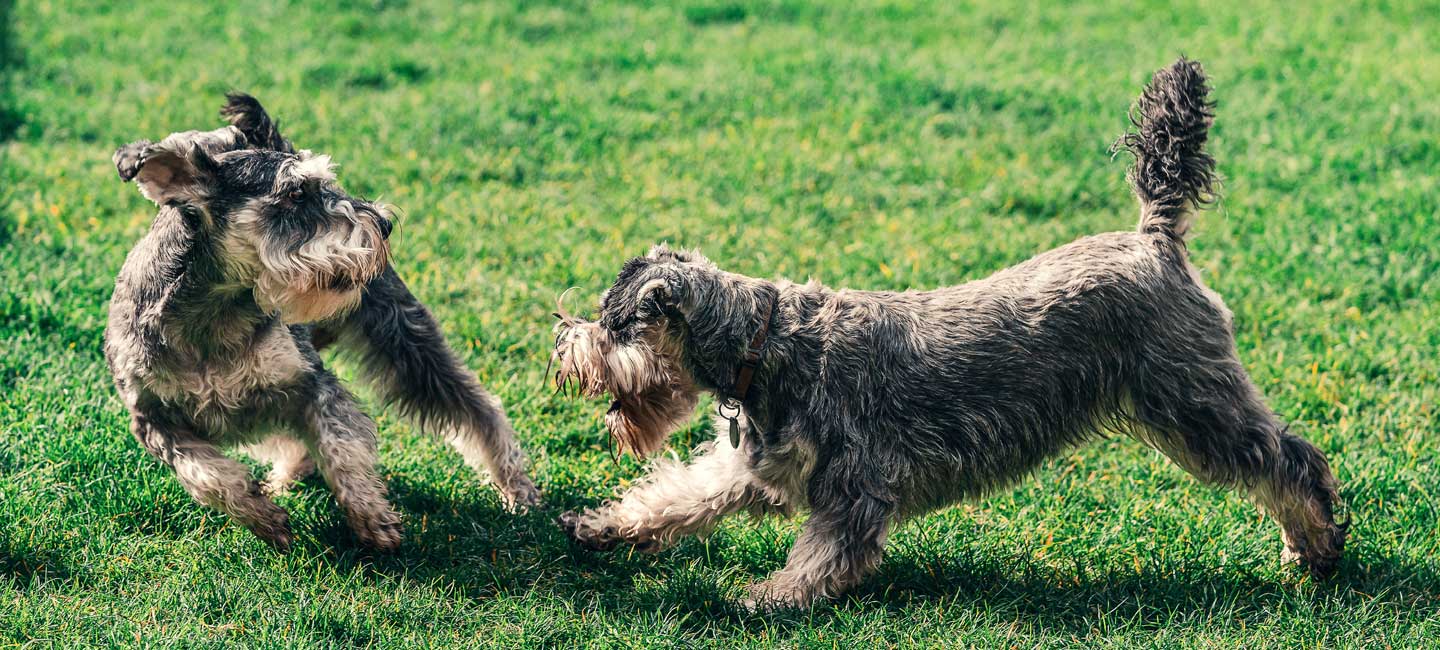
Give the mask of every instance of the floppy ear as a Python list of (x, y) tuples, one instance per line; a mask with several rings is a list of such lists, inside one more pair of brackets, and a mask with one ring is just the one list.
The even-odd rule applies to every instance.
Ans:
[(231, 92), (226, 94), (227, 102), (220, 111), (222, 117), (226, 119), (243, 134), (251, 147), (288, 153), (296, 153), (293, 144), (282, 136), (277, 122), (273, 121), (258, 100), (249, 94), (238, 92)]
[(128, 182), (134, 178), (138, 172), (148, 150), (154, 147), (153, 143), (147, 140), (141, 140), (120, 147), (113, 155), (112, 159), (117, 168), (117, 172), (122, 181)]
[(676, 314), (681, 304), (683, 287), (677, 274), (667, 270), (661, 275), (646, 282), (637, 290), (636, 297), (637, 312), (642, 318)]
[(197, 203), (205, 197), (204, 188), (216, 177), (217, 165), (204, 148), (187, 140), (169, 138), (158, 145), (145, 141), (128, 144), (117, 150), (112, 158), (122, 181), (135, 180), (143, 195), (159, 205), (178, 203)]
[(652, 301), (660, 305), (664, 305), (671, 302), (673, 293), (670, 281), (666, 278), (654, 278), (647, 282), (638, 289), (637, 294), (637, 303), (644, 303), (648, 301)]

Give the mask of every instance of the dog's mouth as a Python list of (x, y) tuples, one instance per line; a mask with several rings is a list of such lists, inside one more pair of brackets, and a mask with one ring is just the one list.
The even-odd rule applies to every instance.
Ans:
[(390, 253), (383, 216), (368, 205), (338, 200), (331, 209), (342, 225), (293, 249), (274, 253), (261, 252), (261, 269), (255, 282), (255, 296), (260, 307), (268, 312), (277, 313), (286, 323), (311, 323), (330, 319), (343, 315), (356, 307), (363, 297), (364, 287), (388, 266)]
[(663, 447), (666, 437), (690, 418), (698, 402), (699, 392), (661, 335), (643, 336), (632, 343), (618, 344), (609, 331), (594, 322), (568, 315), (562, 308), (555, 314), (559, 320), (555, 345), (551, 361), (556, 367), (554, 378), (557, 389), (563, 391), (573, 387), (586, 397), (612, 396), (612, 401), (604, 419), (612, 440), (622, 451), (637, 456), (648, 456)]
[(363, 298), (365, 286), (379, 274), (378, 270), (298, 278), (284, 278), (262, 273), (255, 287), (256, 302), (264, 311), (277, 314), (286, 324), (300, 324), (320, 322), (343, 316), (357, 307)]

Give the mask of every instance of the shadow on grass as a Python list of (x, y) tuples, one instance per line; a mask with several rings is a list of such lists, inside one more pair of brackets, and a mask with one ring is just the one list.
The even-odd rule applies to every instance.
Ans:
[(61, 554), (53, 550), (34, 548), (4, 534), (0, 534), (0, 581), (10, 579), (17, 588), (23, 589), (36, 584), (54, 580), (59, 581), (76, 581), (84, 578), (83, 572), (78, 572), (61, 559)]
[[(680, 627), (694, 631), (760, 631), (812, 625), (853, 609), (883, 609), (903, 618), (905, 608), (922, 604), (968, 610), (1078, 636), (1087, 635), (1105, 621), (1121, 621), (1147, 629), (1169, 625), (1177, 620), (1215, 617), (1258, 624), (1289, 605), (1341, 612), (1382, 602), (1423, 614), (1440, 599), (1440, 576), (1434, 567), (1399, 558), (1376, 557), (1354, 548), (1333, 580), (1314, 582), (1297, 569), (1274, 574), (1234, 565), (1158, 562), (1134, 572), (1107, 573), (1082, 566), (1059, 569), (1022, 557), (1002, 558), (955, 548), (931, 559), (895, 558), (844, 598), (813, 610), (757, 614), (742, 610), (722, 583), (758, 581), (777, 568), (788, 548), (777, 546), (774, 557), (741, 556), (691, 540), (652, 557), (621, 549), (607, 553), (591, 553), (572, 545), (554, 523), (556, 514), (578, 504), (570, 495), (550, 495), (551, 505), (516, 517), (502, 511), (493, 500), (458, 505), (430, 492), (426, 484), (397, 481), (390, 486), (397, 503), (415, 519), (428, 520), (428, 531), (418, 532), (412, 519), (406, 548), (396, 557), (368, 556), (376, 573), (403, 580), (451, 582), (473, 597), (485, 598), (498, 593), (530, 592), (622, 616), (673, 612)], [(353, 545), (341, 523), (332, 542)], [(485, 566), (463, 566), (469, 560)], [(716, 570), (727, 578), (717, 581)]]
[[(812, 610), (758, 614), (737, 607), (730, 585), (761, 580), (782, 562), (789, 542), (775, 542), (774, 552), (737, 552), (725, 546), (723, 537), (708, 545), (691, 539), (653, 557), (622, 549), (607, 553), (590, 553), (572, 545), (553, 521), (560, 511), (582, 504), (577, 492), (559, 490), (546, 496), (549, 504), (520, 515), (508, 514), (489, 490), (468, 490), (461, 500), (437, 490), (432, 482), (401, 474), (389, 478), (391, 498), (406, 515), (406, 542), (396, 554), (378, 554), (359, 546), (321, 479), (310, 477), (282, 502), (291, 510), (299, 556), (317, 558), (338, 573), (367, 575), (378, 581), (453, 585), (457, 598), (479, 600), (528, 594), (623, 618), (668, 613), (682, 630), (703, 634), (733, 632), (752, 634), (812, 626), (865, 611), (881, 611), (902, 620), (913, 607), (967, 612), (1079, 637), (1117, 621), (1144, 629), (1217, 620), (1259, 625), (1288, 608), (1338, 616), (1358, 608), (1383, 605), (1424, 617), (1440, 599), (1440, 575), (1433, 564), (1375, 555), (1362, 545), (1351, 549), (1334, 580), (1314, 583), (1297, 571), (1258, 572), (1243, 565), (1178, 560), (1169, 564), (1157, 560), (1132, 572), (1038, 564), (1027, 556), (999, 557), (965, 547), (949, 548), (929, 556), (898, 555), (882, 565), (878, 572), (842, 599)], [(0, 577), (13, 576), (24, 584), (47, 579), (80, 579), (55, 555), (0, 542)], [(203, 506), (164, 500), (153, 512), (165, 525), (139, 526), (139, 534), (184, 537), (187, 518)], [(257, 541), (247, 552), (270, 553)]]
[[(1433, 568), (1394, 558), (1371, 558), (1362, 563), (1347, 561), (1336, 579), (1314, 583), (1297, 570), (1278, 577), (1258, 574), (1241, 567), (1202, 565), (1148, 567), (1141, 572), (1105, 575), (1083, 569), (1059, 570), (1024, 559), (964, 558), (951, 556), (923, 566), (904, 561), (888, 564), (844, 597), (811, 610), (751, 613), (726, 600), (727, 595), (709, 585), (687, 585), (681, 570), (680, 586), (665, 591), (661, 598), (595, 599), (599, 607), (622, 614), (654, 612), (669, 608), (702, 616), (680, 616), (681, 626), (696, 631), (721, 629), (754, 633), (811, 626), (861, 610), (883, 610), (897, 619), (904, 619), (911, 607), (926, 606), (1013, 621), (1052, 633), (1080, 637), (1117, 622), (1143, 629), (1159, 629), (1179, 624), (1219, 620), (1257, 625), (1273, 618), (1280, 611), (1294, 608), (1341, 613), (1383, 602), (1401, 611), (1413, 611), (1417, 621), (1429, 616), (1440, 597), (1440, 579)], [(675, 579), (669, 566), (640, 567), (667, 582)], [(759, 581), (767, 571), (740, 566), (738, 572)]]
[(1345, 609), (1369, 602), (1375, 594), (1384, 592), (1386, 601), (1415, 605), (1440, 599), (1440, 581), (1432, 569), (1393, 558), (1383, 558), (1363, 564), (1348, 560), (1334, 580), (1313, 582), (1298, 569), (1263, 575), (1241, 566), (1186, 563), (1172, 566), (1158, 563), (1136, 572), (1107, 573), (1080, 566), (1062, 570), (1023, 559), (950, 558), (925, 566), (898, 563), (868, 581), (849, 598), (895, 609), (914, 603), (937, 603), (989, 612), (1003, 619), (1026, 621), (1047, 629), (1081, 636), (1098, 628), (1102, 618), (1148, 629), (1159, 628), (1180, 619), (1212, 616), (1255, 623), (1269, 618), (1288, 604), (1303, 601), (1307, 607)]

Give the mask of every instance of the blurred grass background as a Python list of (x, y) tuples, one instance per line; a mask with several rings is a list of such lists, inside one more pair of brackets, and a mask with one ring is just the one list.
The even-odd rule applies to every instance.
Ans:
[[(1, 40), (0, 152), (0, 644), (296, 646), (957, 646), (1432, 647), (1440, 627), (1436, 390), (1440, 308), (1437, 173), (1440, 168), (1440, 7), (1436, 3), (1100, 2), (1081, 7), (900, 1), (454, 2), (220, 3), (0, 1), (0, 19), (11, 13), (14, 47)], [(1137, 211), (1107, 147), (1148, 74), (1183, 53), (1206, 63), (1220, 108), (1212, 146), (1226, 181), (1224, 203), (1196, 225), (1192, 257), (1236, 313), (1241, 354), (1277, 411), (1330, 455), (1356, 522), (1339, 578), (1321, 585), (1278, 566), (1279, 533), (1238, 497), (1198, 485), (1164, 459), (1128, 440), (1109, 440), (1058, 459), (1014, 489), (923, 518), (899, 529), (879, 573), (832, 607), (773, 616), (746, 615), (729, 604), (741, 587), (782, 565), (795, 524), (741, 519), (657, 557), (576, 552), (549, 522), (560, 509), (594, 503), (640, 473), (636, 461), (609, 462), (598, 404), (560, 398), (542, 386), (554, 297), (576, 285), (575, 305), (592, 305), (624, 260), (660, 240), (699, 248), (730, 271), (872, 289), (931, 287), (970, 280), (1090, 232), (1133, 228)], [(221, 516), (197, 506), (132, 440), (100, 355), (104, 313), (115, 272), (155, 210), (113, 174), (110, 152), (129, 141), (215, 125), (223, 92), (254, 92), (299, 145), (334, 155), (346, 187), (402, 208), (394, 262), (481, 379), (503, 398), (531, 456), (549, 508), (512, 518), (445, 447), (381, 412), (383, 470), (409, 527), (399, 554), (375, 557), (356, 548), (325, 488), (313, 480), (285, 500), (300, 544), (278, 557)], [(673, 442), (680, 455), (710, 431), (700, 417)]]

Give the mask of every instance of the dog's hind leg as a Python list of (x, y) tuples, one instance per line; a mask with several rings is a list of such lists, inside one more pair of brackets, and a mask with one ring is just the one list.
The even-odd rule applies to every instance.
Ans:
[(178, 427), (161, 425), (141, 414), (132, 418), (132, 432), (147, 452), (172, 468), (183, 487), (197, 501), (225, 513), (273, 547), (282, 551), (288, 550), (292, 542), (287, 513), (262, 493), (260, 485), (251, 477), (249, 468), (226, 455), (212, 443)]
[(1135, 433), (1202, 481), (1244, 489), (1280, 526), (1284, 543), (1282, 561), (1302, 561), (1317, 578), (1334, 573), (1346, 537), (1346, 525), (1336, 523), (1334, 515), (1340, 504), (1336, 480), (1323, 454), (1311, 443), (1291, 433), (1266, 404), (1232, 352), (1223, 358), (1183, 363), (1148, 362), (1143, 376), (1132, 387), (1135, 415), (1142, 425)]
[(375, 386), (386, 403), (393, 403), (426, 430), (444, 437), (477, 472), (488, 472), (508, 508), (522, 508), (539, 503), (539, 493), (527, 473), (527, 459), (498, 399), (486, 392), (446, 344), (438, 324), (393, 270), (389, 269), (368, 285), (361, 305), (333, 333), (329, 327), (316, 329), (316, 339), (337, 336), (340, 345), (358, 356), (364, 366), (363, 377)]
[(376, 470), (376, 428), (374, 422), (360, 410), (340, 385), (331, 378), (304, 411), (304, 438), (321, 473), (330, 487), (337, 502), (346, 513), (350, 526), (362, 543), (378, 550), (389, 551), (399, 547), (402, 535), (401, 520), (386, 498), (386, 487)]
[(700, 449), (699, 455), (688, 464), (669, 459), (656, 460), (648, 474), (619, 498), (596, 508), (561, 514), (560, 524), (573, 539), (591, 550), (607, 550), (620, 543), (632, 544), (644, 553), (658, 551), (689, 535), (702, 535), (713, 529), (723, 517), (741, 510), (761, 512), (786, 510), (785, 506), (756, 482), (741, 452), (731, 447), (728, 442), (717, 440)]

